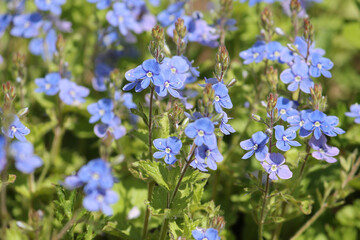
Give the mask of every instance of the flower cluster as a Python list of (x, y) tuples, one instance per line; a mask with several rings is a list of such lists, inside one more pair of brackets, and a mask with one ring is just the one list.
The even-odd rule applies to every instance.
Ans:
[(70, 105), (78, 105), (85, 102), (84, 98), (89, 95), (89, 89), (85, 87), (77, 85), (76, 83), (69, 80), (61, 77), (60, 73), (56, 72), (54, 73), (50, 73), (45, 76), (45, 78), (37, 78), (35, 81), (38, 87), (35, 91), (39, 93), (43, 92), (47, 95), (56, 95), (59, 91), (59, 97), (65, 104)]
[[(34, 154), (34, 148), (32, 144), (28, 142), (25, 136), (29, 134), (30, 130), (22, 123), (17, 115), (10, 115), (6, 118), (10, 120), (8, 125), (6, 120), (2, 122), (2, 133), (5, 135), (0, 135), (0, 172), (2, 171), (7, 163), (7, 156), (11, 156), (15, 162), (15, 166), (20, 172), (28, 174), (34, 172), (36, 168), (40, 168), (43, 164), (42, 159), (35, 155)], [(10, 142), (12, 138), (16, 138), (17, 140)]]
[(196, 12), (191, 16), (185, 15), (184, 6), (186, 1), (180, 1), (169, 5), (167, 9), (158, 14), (158, 20), (163, 27), (167, 27), (167, 34), (173, 38), (173, 32), (175, 29), (175, 23), (178, 18), (182, 18), (184, 20), (184, 24), (187, 30), (187, 33), (184, 40), (191, 42), (198, 42), (203, 45), (207, 46), (214, 47), (218, 46), (218, 41), (219, 35), (215, 27), (211, 26), (202, 18), (202, 14), (200, 12)]
[[(13, 14), (6, 14), (0, 15), (0, 37), (11, 23), (12, 27), (10, 34), (16, 37), (32, 39), (29, 44), (29, 49), (31, 53), (38, 56), (42, 56), (44, 60), (51, 60), (57, 52), (56, 46), (57, 36), (56, 30), (63, 32), (71, 32), (71, 23), (69, 22), (60, 20), (59, 16), (61, 13), (61, 7), (67, 0), (53, 0), (49, 1), (43, 0), (35, 0), (35, 4), (39, 11), (25, 14), (22, 13), (24, 6), (18, 6)], [(24, 5), (24, 1), (20, 4)]]
[(114, 186), (114, 177), (112, 176), (110, 164), (101, 159), (94, 159), (80, 169), (76, 175), (69, 176), (65, 178), (63, 185), (70, 190), (81, 187), (85, 187), (83, 189), (86, 196), (85, 196), (83, 200), (83, 207), (89, 211), (97, 212), (95, 211), (102, 211), (106, 215), (112, 215), (113, 212), (111, 207), (109, 205), (118, 202), (118, 197), (117, 193), (110, 189)]
[(183, 88), (186, 83), (192, 82), (196, 80), (196, 76), (198, 76), (198, 72), (191, 66), (191, 62), (185, 57), (181, 56), (175, 56), (171, 58), (165, 58), (161, 64), (154, 59), (145, 60), (142, 64), (135, 68), (130, 70), (125, 73), (125, 77), (130, 83), (126, 84), (123, 88), (124, 91), (128, 91), (135, 88), (135, 92), (139, 92), (147, 88), (151, 83), (155, 88), (155, 92), (161, 97), (165, 97), (168, 93), (174, 97), (180, 99), (184, 99), (184, 98), (179, 91)]

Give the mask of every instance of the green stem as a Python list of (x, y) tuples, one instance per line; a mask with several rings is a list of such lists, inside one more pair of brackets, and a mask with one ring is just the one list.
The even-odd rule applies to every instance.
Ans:
[(289, 239), (291, 240), (295, 240), (297, 238), (306, 230), (319, 218), (326, 209), (327, 208), (327, 204), (325, 204), (321, 206), (321, 207), (308, 221), (296, 232), (294, 236)]
[[(153, 118), (152, 120), (153, 102), (154, 90), (154, 86), (152, 86), (150, 92), (150, 98), (149, 117), (148, 129), (149, 135), (148, 139), (149, 157), (150, 161), (152, 161), (152, 135), (152, 126)], [(145, 240), (147, 236), (148, 227), (150, 219), (150, 211), (149, 207), (146, 207), (145, 217), (143, 226), (142, 239)], [(148, 183), (148, 194), (147, 201), (150, 202), (152, 198), (152, 194), (155, 186), (155, 183), (156, 182), (152, 181)]]
[(258, 234), (259, 236), (259, 240), (263, 240), (263, 229), (265, 214), (265, 209), (268, 197), (269, 187), (269, 182), (270, 184), (269, 178), (269, 174), (267, 174), (267, 177), (265, 190), (263, 202), (261, 212), (259, 224)]
[[(193, 143), (190, 150), (189, 157), (181, 172), (181, 174), (176, 186), (172, 194), (168, 203), (168, 209), (171, 209), (172, 205), (180, 186), (184, 176), (188, 168), (193, 160), (192, 159), (194, 155), (196, 147), (197, 146)], [(164, 240), (166, 237), (167, 232), (170, 219), (166, 217), (165, 216), (161, 229), (160, 240)]]
[(6, 194), (7, 180), (7, 173), (8, 165), (7, 163), (4, 167), (4, 168), (1, 175), (2, 182), (1, 189), (1, 210), (2, 228), (2, 236), (6, 236), (6, 232), (8, 219), (8, 214), (6, 204)]

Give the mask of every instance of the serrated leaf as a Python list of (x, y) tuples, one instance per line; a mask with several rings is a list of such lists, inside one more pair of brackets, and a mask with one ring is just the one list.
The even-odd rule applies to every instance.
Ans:
[(136, 130), (131, 131), (127, 134), (129, 135), (137, 138), (147, 145), (148, 143), (148, 131), (144, 129), (138, 129)]
[(139, 161), (139, 167), (143, 169), (154, 181), (162, 187), (169, 191), (170, 189), (167, 183), (168, 175), (168, 169), (167, 169), (165, 164), (161, 162), (149, 161)]

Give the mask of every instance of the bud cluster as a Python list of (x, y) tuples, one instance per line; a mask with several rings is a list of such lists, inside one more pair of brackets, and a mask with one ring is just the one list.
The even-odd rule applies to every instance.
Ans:
[(11, 109), (12, 104), (16, 96), (15, 89), (15, 88), (9, 81), (4, 84), (2, 84), (2, 87), (4, 95), (4, 101), (3, 112), (5, 113), (10, 111)]
[(291, 0), (290, 4), (290, 8), (292, 15), (297, 15), (297, 14), (301, 9), (301, 5), (299, 1), (300, 0)]
[(271, 115), (276, 106), (277, 102), (278, 96), (277, 94), (270, 93), (267, 99), (267, 112), (270, 116)]
[(203, 96), (202, 100), (199, 100), (200, 113), (201, 112), (208, 113), (212, 113), (214, 109), (213, 105), (213, 101), (215, 94), (214, 90), (211, 84), (206, 84), (206, 85), (203, 91)]
[(324, 111), (326, 108), (327, 102), (327, 98), (322, 95), (322, 88), (321, 84), (316, 84), (313, 86), (315, 87), (310, 89), (312, 100), (310, 103), (314, 110)]
[(184, 26), (184, 21), (182, 18), (178, 18), (176, 22), (175, 23), (175, 28), (173, 31), (173, 40), (177, 47), (177, 55), (179, 56), (183, 54), (186, 48), (186, 41), (184, 41), (187, 31), (185, 24)]
[(269, 81), (271, 87), (271, 91), (276, 92), (277, 92), (278, 76), (278, 70), (276, 69), (272, 66), (270, 66), (270, 67), (267, 71), (266, 73), (268, 81)]
[(230, 63), (230, 59), (229, 54), (225, 46), (223, 45), (222, 44), (219, 48), (217, 53), (216, 56), (215, 75), (219, 82), (223, 81), (223, 78), (228, 68)]
[(312, 43), (314, 38), (314, 30), (312, 24), (310, 22), (309, 18), (305, 18), (304, 21), (304, 38), (306, 42), (308, 42), (309, 47)]
[(165, 44), (164, 31), (165, 30), (157, 25), (152, 29), (152, 36), (153, 40), (151, 41), (150, 42), (149, 46), (149, 50), (151, 54), (156, 60), (159, 63), (161, 63), (165, 57), (164, 52), (163, 54)]
[(171, 123), (171, 126), (175, 128), (175, 129), (171, 129), (171, 131), (176, 129), (177, 128), (180, 122), (184, 117), (184, 107), (183, 105), (178, 103), (179, 102), (174, 102), (174, 103), (170, 111), (169, 112), (168, 116)]
[(274, 25), (272, 13), (270, 9), (271, 8), (265, 7), (261, 14), (261, 25), (263, 30), (264, 30), (262, 34), (264, 35), (264, 39), (268, 42), (272, 41), (271, 40), (272, 33), (273, 29), (273, 25)]

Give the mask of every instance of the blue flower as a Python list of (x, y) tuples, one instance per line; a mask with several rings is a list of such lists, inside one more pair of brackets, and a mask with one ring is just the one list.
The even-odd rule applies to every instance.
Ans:
[(205, 46), (213, 47), (217, 47), (218, 45), (217, 39), (219, 38), (219, 35), (217, 34), (216, 29), (212, 26), (208, 25), (208, 24), (205, 20), (201, 19), (193, 19), (191, 24), (192, 26), (188, 28), (187, 27), (188, 31), (187, 37), (188, 41), (193, 42), (198, 42), (201, 44)]
[(127, 91), (133, 89), (135, 86), (135, 92), (139, 92), (146, 88), (150, 85), (150, 82), (157, 86), (162, 86), (163, 84), (163, 79), (160, 73), (161, 73), (160, 67), (158, 62), (154, 59), (148, 59), (143, 62), (143, 64), (137, 67), (126, 72), (125, 77), (127, 80), (131, 82), (131, 83), (126, 84), (123, 88), (123, 90)]
[(207, 167), (208, 167), (206, 163), (202, 161), (198, 161), (196, 157), (190, 164), (190, 166), (194, 168), (195, 169), (197, 169), (204, 172), (208, 172)]
[(197, 161), (205, 163), (210, 169), (215, 170), (217, 169), (217, 164), (215, 163), (223, 161), (223, 157), (220, 152), (216, 146), (209, 147), (205, 145), (199, 146), (201, 147), (196, 148), (195, 157), (197, 160)]
[(196, 240), (205, 240), (203, 239), (212, 240), (220, 240), (220, 238), (217, 230), (213, 228), (208, 228), (210, 229), (197, 229), (192, 231), (192, 235), (195, 239)]
[(62, 184), (66, 189), (72, 190), (83, 186), (84, 184), (85, 183), (81, 181), (77, 175), (73, 175), (71, 176), (67, 176)]
[(322, 75), (327, 78), (331, 78), (332, 76), (332, 75), (329, 71), (333, 66), (333, 64), (330, 59), (322, 57), (318, 54), (314, 54), (312, 55), (311, 56), (311, 63), (310, 70), (309, 72), (312, 77), (320, 77), (320, 75)]
[(9, 150), (15, 161), (15, 167), (20, 171), (28, 174), (34, 172), (35, 169), (43, 165), (42, 159), (35, 155), (34, 154), (34, 149), (32, 144), (28, 142), (23, 142), (15, 141), (11, 143), (10, 148)]
[(308, 114), (312, 112), (311, 110), (303, 110), (299, 113), (301, 114), (289, 116), (286, 120), (290, 125), (289, 129), (291, 129), (294, 131), (296, 131), (300, 129), (299, 134), (300, 137), (306, 137), (310, 135), (311, 133), (311, 131), (306, 130), (304, 127), (305, 122), (308, 118)]
[(288, 117), (299, 114), (298, 113), (297, 110), (293, 109), (294, 106), (295, 108), (295, 103), (292, 101), (288, 99), (283, 97), (279, 97), (277, 101), (276, 106), (275, 108), (278, 110), (278, 114), (279, 114), (282, 120), (286, 121)]
[(187, 74), (186, 74), (189, 70), (189, 65), (188, 60), (183, 58), (184, 57), (176, 56), (175, 56), (170, 59), (171, 58), (165, 58), (160, 66), (162, 72), (164, 72), (167, 74), (171, 75), (171, 77), (175, 77), (179, 78), (182, 82), (185, 81)]
[(6, 144), (6, 138), (2, 135), (0, 135), (0, 171), (1, 173), (4, 168), (7, 162), (6, 155), (6, 148), (5, 150)]
[(60, 15), (62, 11), (61, 9), (61, 5), (62, 5), (67, 1), (65, 0), (35, 0), (35, 3), (38, 8), (39, 9), (43, 11), (49, 11), (52, 13), (56, 15)]
[(95, 90), (101, 92), (106, 91), (107, 87), (106, 85), (109, 81), (109, 76), (113, 68), (107, 64), (100, 62), (95, 65), (94, 77), (92, 80), (92, 85)]
[(265, 42), (261, 41), (257, 41), (250, 49), (240, 52), (240, 57), (244, 59), (244, 64), (249, 64), (255, 61), (257, 63), (261, 62), (264, 58), (266, 54), (265, 53), (266, 47)]
[(159, 13), (157, 17), (158, 20), (163, 27), (166, 27), (172, 24), (180, 17), (184, 14), (184, 9), (183, 9), (185, 2), (183, 2), (179, 1), (181, 2), (176, 2), (170, 5), (169, 5), (167, 9)]
[(170, 72), (163, 72), (162, 75), (163, 82), (161, 86), (156, 86), (155, 89), (156, 92), (159, 96), (164, 97), (166, 96), (168, 92), (174, 97), (177, 98), (181, 99), (182, 98), (178, 91), (175, 90), (177, 89), (181, 89), (183, 85), (183, 81), (175, 75)]
[(59, 89), (59, 83), (61, 79), (61, 77), (59, 73), (57, 72), (53, 72), (55, 73), (50, 73), (45, 76), (45, 78), (39, 78), (35, 79), (35, 82), (38, 87), (38, 88), (34, 91), (39, 93), (43, 92), (47, 95), (53, 96), (54, 95), (58, 93)]
[(159, 151), (154, 153), (153, 156), (154, 158), (159, 159), (165, 157), (165, 162), (168, 164), (173, 164), (175, 163), (177, 159), (176, 159), (175, 155), (179, 154), (182, 146), (182, 142), (176, 137), (170, 137), (166, 139), (160, 139), (162, 138), (156, 139), (153, 142), (153, 143), (156, 149), (161, 151)]
[(12, 36), (28, 38), (36, 37), (42, 24), (42, 18), (41, 14), (37, 13), (32, 13), (34, 14), (28, 14), (15, 16), (13, 20), (14, 25), (10, 32)]
[(275, 42), (270, 42), (266, 45), (266, 49), (267, 59), (274, 61), (278, 61), (281, 62), (280, 58), (284, 47), (278, 42), (274, 41)]
[(112, 100), (107, 98), (102, 98), (104, 99), (100, 99), (97, 103), (90, 104), (87, 108), (88, 112), (92, 115), (90, 119), (89, 118), (89, 123), (94, 123), (101, 119), (101, 122), (106, 123), (110, 123), (112, 119), (113, 119), (115, 115), (112, 111), (114, 107)]
[(321, 138), (322, 132), (326, 133), (330, 131), (331, 129), (329, 122), (327, 122), (327, 115), (322, 112), (318, 110), (316, 110), (309, 114), (308, 113), (308, 118), (304, 125), (305, 130), (312, 131), (310, 132), (314, 131), (314, 135), (317, 140)]
[(251, 157), (254, 153), (257, 160), (262, 161), (265, 159), (266, 155), (268, 152), (268, 148), (266, 145), (269, 140), (269, 137), (265, 134), (260, 131), (253, 134), (251, 139), (245, 140), (241, 142), (240, 141), (240, 145), (244, 150), (249, 151), (241, 158), (243, 159), (247, 159)]
[(274, 127), (275, 131), (275, 137), (277, 141), (276, 146), (279, 149), (283, 151), (287, 151), (290, 150), (290, 146), (300, 146), (302, 145), (298, 142), (293, 140), (296, 138), (296, 132), (291, 129), (284, 130), (284, 126), (279, 125)]
[(94, 134), (100, 138), (106, 138), (110, 136), (117, 140), (124, 136), (126, 133), (126, 129), (125, 127), (121, 125), (121, 121), (119, 117), (115, 116), (110, 122), (109, 124), (99, 123), (94, 126)]
[(22, 124), (18, 117), (19, 116), (13, 115), (13, 119), (8, 128), (9, 129), (5, 129), (3, 125), (2, 130), (2, 131), (6, 136), (10, 138), (14, 138), (14, 137), (20, 141), (26, 141), (26, 139), (24, 136), (28, 135), (30, 132), (30, 130)]
[(204, 144), (210, 147), (216, 146), (216, 137), (214, 133), (214, 125), (209, 118), (204, 117), (204, 118), (197, 119), (195, 122), (189, 124), (185, 129), (185, 134), (190, 138), (195, 138), (194, 143), (198, 146), (200, 146)]
[(114, 97), (115, 101), (118, 101), (122, 103), (127, 109), (137, 108), (136, 104), (133, 101), (133, 95), (130, 93), (122, 93), (119, 91), (115, 91)]
[(228, 93), (228, 90), (225, 84), (220, 82), (215, 84), (211, 87), (214, 89), (214, 99), (213, 103), (216, 111), (217, 113), (221, 113), (223, 112), (222, 107), (227, 109), (231, 109), (233, 106), (232, 102)]
[(6, 29), (9, 25), (11, 22), (13, 18), (10, 14), (1, 14), (0, 17), (0, 36), (1, 38)]
[(110, 216), (114, 213), (112, 209), (109, 205), (117, 202), (119, 198), (117, 193), (111, 190), (97, 189), (95, 190), (85, 196), (83, 200), (83, 204), (84, 208), (88, 210), (93, 212), (102, 211), (105, 215)]
[(302, 91), (306, 93), (310, 93), (310, 88), (314, 87), (314, 82), (310, 79), (308, 66), (305, 62), (295, 61), (295, 64), (289, 69), (284, 70), (280, 75), (280, 79), (286, 84), (290, 84), (288, 86), (288, 90), (293, 92), (297, 90), (300, 85), (301, 92)]
[(108, 8), (111, 4), (111, 0), (87, 0), (87, 2), (92, 3), (96, 3), (96, 7), (100, 10), (102, 10)]
[(337, 136), (337, 134), (343, 134), (346, 132), (343, 129), (336, 127), (338, 125), (339, 121), (338, 117), (334, 116), (327, 116), (326, 121), (329, 125), (330, 129), (328, 131), (324, 132), (327, 135), (331, 137)]
[(120, 3), (118, 2), (113, 5), (113, 10), (109, 11), (106, 16), (107, 21), (114, 27), (118, 27), (121, 34), (126, 36), (129, 32), (129, 30), (139, 31), (138, 30), (139, 27), (136, 21), (132, 15), (131, 11), (126, 7), (125, 3)]
[(221, 132), (226, 135), (230, 135), (230, 133), (234, 133), (235, 131), (235, 129), (229, 124), (228, 123), (229, 118), (228, 117), (226, 113), (225, 112), (221, 113), (223, 114), (223, 119), (222, 117), (220, 125), (219, 127)]
[(351, 105), (350, 110), (350, 112), (346, 112), (345, 115), (349, 117), (355, 118), (355, 123), (360, 124), (360, 106), (357, 102), (356, 104)]
[(77, 175), (80, 181), (84, 183), (85, 184), (85, 188), (84, 189), (85, 193), (88, 193), (95, 189), (107, 189), (112, 188), (112, 187), (114, 183), (114, 179), (112, 175), (111, 170), (109, 163), (99, 158), (100, 159), (96, 159), (92, 160), (80, 169)]
[(339, 149), (335, 147), (330, 146), (326, 144), (327, 140), (325, 136), (323, 134), (318, 141), (314, 137), (314, 136), (310, 139), (309, 144), (315, 151), (312, 154), (312, 156), (316, 159), (320, 160), (324, 160), (329, 163), (333, 163), (337, 161), (334, 157), (335, 155), (336, 157), (339, 153)]
[(42, 56), (44, 60), (50, 60), (54, 57), (53, 56), (57, 51), (56, 49), (57, 35), (54, 29), (50, 29), (52, 30), (49, 30), (45, 38), (35, 38), (31, 40), (29, 44), (29, 48), (30, 52), (37, 56), (41, 55)]
[(85, 87), (81, 86), (79, 86), (75, 83), (66, 79), (62, 79), (59, 84), (60, 92), (59, 96), (60, 98), (65, 104), (70, 105), (78, 105), (85, 102), (84, 98), (88, 96), (89, 92), (89, 89)]
[(285, 159), (283, 155), (279, 153), (271, 153), (266, 156), (265, 160), (261, 163), (266, 172), (269, 174), (269, 178), (273, 180), (278, 180), (278, 177), (282, 179), (289, 179), (291, 178), (293, 174), (292, 173), (287, 165), (284, 165), (285, 161)]

